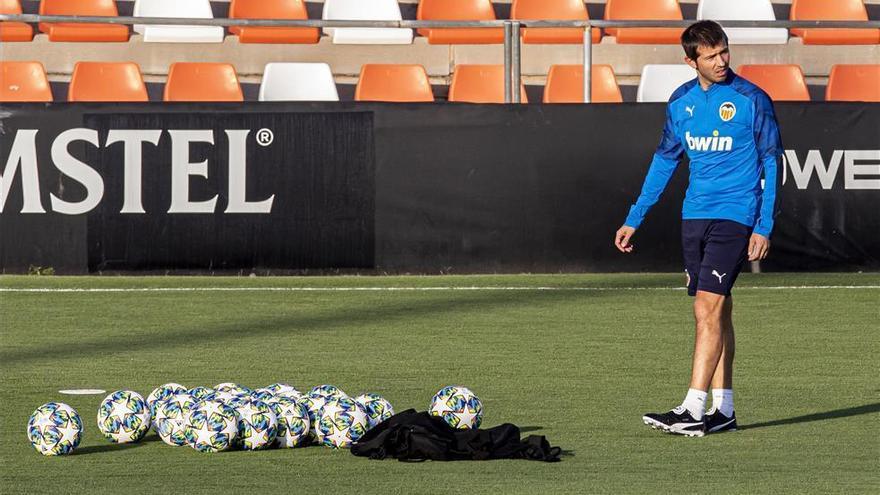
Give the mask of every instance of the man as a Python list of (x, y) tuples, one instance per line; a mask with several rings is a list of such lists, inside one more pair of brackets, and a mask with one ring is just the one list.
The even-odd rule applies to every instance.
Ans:
[[(711, 20), (694, 23), (683, 32), (682, 41), (687, 63), (697, 71), (697, 78), (680, 86), (669, 99), (665, 127), (637, 202), (632, 206), (624, 224), (615, 235), (615, 245), (623, 253), (633, 252), (632, 238), (648, 211), (664, 190), (683, 153), (687, 153), (690, 163), (689, 184), (683, 206), (682, 240), (688, 295), (693, 296), (696, 333), (690, 387), (682, 404), (667, 413), (647, 413), (642, 420), (650, 426), (672, 433), (694, 436), (736, 429), (732, 383), (734, 336), (731, 289), (745, 260), (753, 261), (766, 259), (770, 246), (776, 192), (777, 160), (783, 150), (771, 99), (763, 91), (730, 71), (727, 38), (721, 26)], [(707, 392), (711, 384), (713, 408), (706, 414)]]

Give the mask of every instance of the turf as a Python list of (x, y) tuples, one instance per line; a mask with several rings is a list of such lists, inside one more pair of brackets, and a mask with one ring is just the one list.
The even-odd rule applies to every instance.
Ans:
[[(216, 278), (126, 277), (0, 277), (0, 288), (277, 287), (559, 287), (567, 290), (294, 291), (0, 292), (0, 489), (3, 493), (236, 492), (266, 490), (307, 493), (692, 493), (876, 493), (880, 487), (880, 391), (878, 381), (880, 274), (743, 275), (734, 294), (737, 340), (736, 401), (741, 431), (696, 439), (664, 435), (641, 424), (642, 412), (667, 409), (680, 400), (687, 386), (693, 337), (689, 298), (679, 289), (680, 274), (438, 277)], [(398, 409), (425, 408), (433, 392), (447, 384), (466, 384), (484, 400), (486, 426), (512, 422), (566, 450), (562, 462), (550, 464), (513, 460), (457, 463), (374, 461), (323, 448), (206, 454), (162, 444), (152, 433), (141, 443), (119, 446), (102, 439), (94, 423), (100, 396), (62, 396), (56, 391), (67, 388), (135, 389), (145, 395), (154, 387), (169, 380), (191, 386), (233, 381), (256, 387), (283, 380), (302, 388), (332, 382), (351, 394), (372, 390), (387, 397)], [(81, 412), (87, 429), (75, 456), (44, 459), (29, 446), (24, 433), (28, 416), (40, 403), (65, 401)], [(854, 286), (874, 288), (766, 289), (784, 286)]]

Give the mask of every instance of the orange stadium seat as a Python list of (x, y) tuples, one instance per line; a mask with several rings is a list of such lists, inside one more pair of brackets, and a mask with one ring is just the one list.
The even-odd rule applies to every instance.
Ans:
[[(832, 20), (867, 21), (868, 17), (866, 8), (862, 0), (792, 0), (790, 20)], [(875, 44), (880, 43), (880, 29), (811, 29), (791, 29), (792, 35), (800, 37), (804, 44)]]
[(243, 101), (243, 94), (234, 68), (231, 64), (221, 63), (174, 63), (170, 67), (164, 93), (164, 101), (186, 101), (239, 102)]
[(778, 64), (770, 65), (752, 64), (740, 66), (737, 71), (739, 75), (760, 87), (775, 101), (810, 101), (810, 96), (801, 67), (797, 65)]
[(95, 102), (144, 102), (149, 101), (145, 84), (137, 64), (130, 62), (76, 62), (68, 89), (68, 101)]
[(836, 65), (832, 66), (826, 93), (826, 101), (847, 101), (880, 102), (880, 64), (874, 65)]
[(370, 64), (366, 64), (362, 66), (355, 94), (355, 101), (415, 102), (433, 102), (434, 98), (429, 78), (423, 66), (419, 65)]
[[(449, 88), (448, 101), (453, 102), (488, 103), (504, 103), (504, 85), (505, 74), (503, 65), (473, 65), (463, 64), (456, 65), (451, 83)], [(521, 103), (527, 103), (527, 98), (524, 86), (521, 85)]]
[[(39, 23), (40, 31), (48, 34), (50, 41), (73, 42), (124, 42), (129, 40), (129, 29), (127, 25), (111, 24), (48, 23)], [(118, 13), (114, 0), (41, 0), (39, 12), (42, 15), (68, 15), (117, 17)]]
[[(306, 4), (303, 0), (232, 0), (229, 9), (229, 19), (281, 19), (304, 20), (308, 19)], [(318, 43), (320, 36), (319, 28), (262, 27), (232, 26), (229, 32), (238, 35), (240, 43)]]
[[(471, 21), (496, 20), (494, 9), (490, 0), (421, 0), (418, 5), (417, 20), (448, 20)], [(425, 29), (418, 29), (419, 34), (428, 38), (429, 44), (496, 44), (503, 43), (504, 35), (503, 28), (463, 28)]]
[(42, 64), (38, 62), (1, 61), (0, 66), (0, 101), (5, 102), (52, 102), (53, 98), (45, 70)]
[[(549, 71), (543, 98), (543, 103), (583, 103), (584, 83), (583, 65), (552, 65)], [(607, 65), (593, 65), (592, 70), (591, 93), (591, 103), (619, 103), (623, 101), (621, 93), (611, 66)]]
[[(33, 40), (33, 29), (29, 24), (21, 22), (0, 22), (0, 41), (7, 42), (22, 41), (27, 42)], [(19, 0), (0, 0), (0, 13), (5, 14), (21, 14), (22, 10)]]
[[(511, 18), (522, 20), (588, 20), (589, 16), (583, 1), (579, 0), (514, 0), (511, 11)], [(584, 29), (575, 28), (549, 28), (545, 29), (525, 28), (522, 32), (522, 39), (524, 43), (567, 44), (579, 44), (583, 42)], [(592, 31), (592, 43), (598, 43), (601, 38), (601, 29), (595, 28)]]
[[(684, 20), (678, 0), (607, 0), (604, 17), (607, 20)], [(615, 36), (617, 43), (642, 44), (678, 44), (684, 30), (680, 28), (608, 28), (605, 33), (610, 36)]]

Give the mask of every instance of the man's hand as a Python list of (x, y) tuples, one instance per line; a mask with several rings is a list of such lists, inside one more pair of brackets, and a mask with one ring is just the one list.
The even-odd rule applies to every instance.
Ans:
[(634, 245), (630, 243), (630, 239), (634, 234), (637, 229), (624, 225), (616, 233), (614, 243), (618, 250), (624, 253), (629, 253), (633, 251)]
[(753, 261), (762, 260), (766, 258), (769, 252), (770, 246), (770, 241), (768, 238), (756, 233), (753, 233), (750, 239), (748, 253), (748, 260)]

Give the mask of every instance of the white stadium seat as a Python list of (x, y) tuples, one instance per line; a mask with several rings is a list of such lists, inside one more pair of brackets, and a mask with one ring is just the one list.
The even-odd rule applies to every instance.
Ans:
[[(175, 42), (198, 43), (222, 43), (224, 38), (224, 28), (220, 26), (148, 25), (134, 25), (134, 31), (143, 35), (143, 41), (148, 42)], [(213, 15), (209, 0), (136, 0), (133, 12), (133, 17), (197, 18), (212, 19)]]
[(667, 102), (674, 91), (682, 84), (695, 78), (697, 72), (687, 64), (648, 64), (643, 67), (637, 93), (637, 102)]
[(270, 63), (265, 66), (259, 93), (259, 101), (340, 101), (332, 73), (329, 65), (324, 63)]
[[(400, 8), (396, 0), (324, 0), (322, 19), (327, 20), (402, 20)], [(331, 37), (334, 44), (411, 44), (413, 39), (412, 29), (398, 28), (324, 28), (324, 33)]]
[[(697, 13), (697, 20), (709, 19), (717, 21), (732, 20), (766, 20), (771, 21), (776, 19), (771, 0), (700, 0)], [(786, 44), (788, 40), (788, 30), (784, 28), (724, 28), (731, 44)]]

